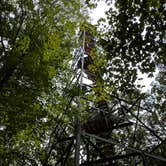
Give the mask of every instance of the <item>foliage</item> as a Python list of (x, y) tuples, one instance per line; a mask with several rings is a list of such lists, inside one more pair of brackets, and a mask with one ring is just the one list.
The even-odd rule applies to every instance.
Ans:
[(106, 13), (108, 25), (105, 25), (104, 30), (105, 32), (101, 38), (100, 43), (103, 47), (106, 53), (107, 58), (109, 63), (106, 67), (106, 71), (109, 73), (109, 78), (113, 78), (112, 83), (117, 84), (118, 88), (121, 88), (121, 91), (127, 89), (132, 89), (133, 85), (137, 78), (138, 72), (137, 73), (138, 68), (142, 73), (151, 73), (155, 71), (156, 66), (160, 63), (165, 63), (165, 33), (164, 29), (165, 21), (165, 17), (164, 13), (165, 9), (165, 5), (164, 1), (150, 1), (146, 0), (140, 1), (130, 1), (116, 0), (115, 3), (115, 8), (111, 7)]
[[(50, 112), (54, 109), (53, 113), (57, 116), (58, 114), (62, 113), (63, 108), (60, 109), (61, 105), (53, 106), (63, 98), (58, 98), (57, 87), (55, 89), (52, 81), (54, 77), (64, 70), (63, 66), (71, 57), (71, 52), (76, 43), (75, 37), (75, 33), (80, 21), (83, 16), (80, 12), (80, 4), (76, 1), (56, 1), (48, 0), (34, 1), (30, 0), (24, 1), (18, 1), (2, 0), (0, 7), (0, 19), (1, 23), (0, 32), (0, 124), (4, 124), (6, 127), (6, 131), (0, 131), (0, 159), (1, 157), (0, 165), (8, 165), (12, 164), (17, 165), (30, 165), (27, 163), (32, 162), (32, 164), (37, 161), (33, 156), (37, 148), (40, 149), (42, 145), (41, 141), (47, 138), (47, 136), (43, 135), (41, 140), (39, 138), (39, 133), (45, 131), (49, 134), (49, 126), (45, 124), (42, 120), (49, 117)], [(47, 97), (50, 92), (49, 98), (53, 97), (54, 105), (51, 106), (51, 111), (49, 108), (52, 103), (47, 102)], [(51, 93), (53, 89), (56, 92), (51, 97)], [(35, 132), (34, 130), (39, 130), (39, 132)], [(41, 122), (41, 129), (39, 125)]]
[[(104, 100), (108, 105), (108, 110), (107, 115), (114, 127), (109, 134), (108, 139), (112, 141), (113, 151), (109, 159), (111, 164), (122, 165), (161, 165), (163, 163), (159, 156), (165, 157), (165, 80), (163, 79), (165, 76), (165, 33), (164, 29), (165, 21), (165, 1), (145, 0), (140, 1), (136, 0), (132, 1), (117, 0), (114, 7), (110, 6), (110, 9), (106, 12), (108, 25), (103, 26), (98, 33), (93, 26), (87, 24), (89, 29), (95, 36), (98, 44), (92, 52), (94, 56), (92, 58), (93, 64), (89, 65), (89, 69), (95, 76), (95, 86), (91, 85), (82, 85), (80, 89), (79, 80), (79, 71), (71, 71), (70, 67), (73, 48), (79, 47), (78, 46), (76, 33), (80, 24), (80, 29), (85, 28), (83, 24), (86, 22), (87, 16), (80, 8), (94, 8), (99, 0), (86, 0), (84, 4), (75, 0), (65, 1), (67, 0), (34, 0), (20, 1), (2, 0), (0, 8), (0, 21), (1, 25), (0, 30), (0, 126), (5, 125), (6, 129), (0, 132), (0, 165), (41, 165), (45, 166), (50, 165), (73, 165), (74, 161), (75, 137), (75, 130), (76, 126), (75, 117), (79, 117), (82, 124), (100, 112), (96, 107), (97, 103)], [(92, 137), (88, 138), (83, 136), (81, 144), (82, 165), (86, 165), (85, 159), (100, 163), (100, 159), (107, 160), (94, 148), (103, 146), (101, 142)], [(138, 77), (138, 70), (151, 76), (158, 66), (159, 72), (150, 92), (142, 93), (135, 84)], [(133, 125), (126, 126), (123, 128), (117, 126), (126, 122)], [(107, 5), (113, 3), (112, 1), (107, 1)], [(95, 28), (99, 29), (98, 24)], [(98, 22), (102, 23), (103, 19)]]
[[(163, 79), (165, 75), (164, 69), (159, 68), (159, 74), (156, 79), (159, 80), (152, 85), (152, 89), (149, 93), (143, 94), (134, 82), (138, 79), (138, 71), (149, 74), (149, 77), (153, 77), (153, 73), (158, 66), (164, 66), (161, 68), (165, 68), (165, 32), (164, 28), (165, 24), (165, 1), (150, 1), (146, 0), (140, 1), (130, 1), (116, 0), (113, 8), (110, 4), (110, 8), (106, 13), (107, 18), (99, 20), (99, 24), (102, 24), (100, 38), (99, 42), (98, 42), (104, 51), (103, 55), (103, 59), (105, 58), (107, 62), (102, 70), (102, 73), (106, 91), (111, 97), (109, 101), (113, 106), (110, 111), (112, 116), (118, 121), (122, 120), (132, 121), (134, 125), (124, 129), (114, 130), (111, 137), (120, 142), (125, 147), (124, 149), (119, 148), (115, 148), (116, 154), (123, 154), (124, 150), (126, 148), (126, 154), (132, 151), (127, 151), (127, 147), (134, 147), (141, 150), (160, 155), (165, 157), (165, 148), (164, 144), (165, 140), (165, 128), (164, 126), (165, 122), (164, 118), (165, 114), (165, 79)], [(140, 160), (138, 156), (133, 159), (131, 154), (131, 156), (124, 160), (117, 161), (117, 165), (124, 165), (130, 163), (134, 165), (157, 165), (162, 164), (162, 161), (151, 158), (147, 158)], [(105, 20), (108, 24), (103, 24)], [(112, 4), (109, 0), (107, 3)], [(108, 89), (109, 86), (114, 88)]]

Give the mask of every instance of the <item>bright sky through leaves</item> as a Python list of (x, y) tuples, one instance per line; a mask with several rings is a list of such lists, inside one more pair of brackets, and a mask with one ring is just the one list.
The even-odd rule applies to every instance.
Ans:
[[(98, 2), (97, 8), (96, 8), (92, 11), (91, 11), (90, 15), (92, 19), (93, 20), (91, 20), (93, 24), (97, 24), (97, 21), (101, 18), (106, 18), (105, 12), (108, 8), (109, 9), (110, 6), (107, 6), (105, 2), (103, 1), (99, 1), (101, 2)], [(146, 92), (147, 90), (151, 89), (151, 85), (150, 84), (154, 81), (154, 77), (150, 77), (150, 79), (147, 74), (141, 74), (141, 72), (138, 72), (138, 79), (142, 78), (143, 78), (143, 79), (139, 81), (140, 80), (137, 80), (137, 84), (138, 83), (142, 82), (141, 83), (144, 87), (142, 88), (142, 92)], [(156, 73), (155, 71), (154, 75), (155, 77), (158, 72), (158, 70), (156, 70)]]

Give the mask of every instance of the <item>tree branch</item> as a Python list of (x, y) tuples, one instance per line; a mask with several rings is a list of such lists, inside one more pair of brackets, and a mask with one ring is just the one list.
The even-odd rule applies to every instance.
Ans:
[[(0, 83), (0, 91), (2, 90), (4, 86), (8, 81), (13, 74), (15, 70), (20, 62), (19, 60), (17, 63), (11, 65), (11, 67), (6, 67), (4, 64), (4, 68), (1, 70), (3, 75), (1, 80)], [(23, 24), (24, 18), (24, 12), (22, 7), (21, 10), (22, 8), (21, 13), (22, 11), (21, 16), (21, 18), (19, 26), (13, 39), (12, 40), (12, 45), (14, 45), (18, 36), (18, 35), (21, 30)], [(22, 60), (22, 55), (21, 58)]]

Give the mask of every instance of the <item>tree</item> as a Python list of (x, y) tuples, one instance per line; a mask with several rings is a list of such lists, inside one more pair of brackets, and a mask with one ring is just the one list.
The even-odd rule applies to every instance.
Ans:
[[(48, 0), (36, 1), (29, 0), (25, 1), (18, 1), (2, 0), (0, 7), (0, 22), (1, 26), (0, 31), (0, 113), (0, 124), (4, 124), (6, 127), (6, 131), (0, 131), (0, 137), (1, 141), (0, 146), (0, 159), (1, 157), (0, 165), (11, 165), (9, 164), (22, 165), (27, 164), (32, 161), (32, 166), (34, 162), (31, 157), (26, 157), (27, 150), (28, 146), (32, 146), (32, 140), (36, 141), (36, 147), (38, 143), (33, 130), (39, 123), (43, 124), (42, 119), (49, 117), (49, 114), (44, 103), (46, 97), (53, 88), (52, 80), (56, 75), (58, 75), (65, 62), (71, 58), (72, 47), (75, 47), (75, 37), (76, 29), (82, 17), (83, 17), (79, 10), (80, 8), (80, 3), (76, 1), (52, 1)], [(21, 145), (19, 140), (23, 140), (27, 143), (26, 147)], [(19, 157), (17, 155), (17, 151), (23, 152)], [(24, 157), (24, 151), (26, 152)], [(40, 129), (44, 130), (45, 128)]]
[(110, 9), (106, 12), (107, 18), (108, 26), (105, 26), (105, 32), (103, 37), (100, 42), (106, 52), (106, 56), (110, 63), (108, 65), (107, 69), (109, 76), (115, 79), (111, 82), (115, 82), (119, 85), (120, 84), (123, 91), (123, 87), (127, 88), (133, 87), (133, 84), (137, 78), (137, 72), (138, 68), (142, 73), (152, 73), (155, 69), (159, 62), (165, 63), (165, 46), (164, 37), (165, 39), (164, 25), (165, 15), (163, 14), (165, 10), (165, 5), (164, 1), (151, 1), (145, 0), (141, 1), (127, 1), (119, 0), (115, 2), (115, 8), (110, 7)]
[[(1, 123), (7, 127), (5, 131), (0, 131), (0, 140), (1, 138), (0, 151), (0, 165), (73, 165), (76, 134), (76, 124), (75, 119), (79, 117), (81, 124), (81, 138), (80, 165), (151, 165), (161, 165), (166, 161), (165, 156), (165, 130), (163, 121), (165, 116), (165, 84), (162, 78), (165, 74), (165, 70), (160, 70), (160, 75), (156, 78), (159, 82), (154, 84), (151, 92), (147, 93), (142, 93), (140, 89), (135, 85), (138, 70), (151, 76), (156, 67), (162, 64), (165, 68), (165, 40), (164, 25), (165, 15), (163, 14), (165, 10), (165, 6), (164, 2), (149, 1), (145, 0), (141, 1), (128, 1), (119, 0), (115, 2), (115, 9), (110, 6), (110, 10), (107, 13), (107, 20), (109, 24), (99, 32), (93, 31), (98, 42), (98, 45), (87, 53), (95, 55), (91, 60), (92, 62), (86, 66), (86, 70), (93, 74), (94, 82), (92, 85), (83, 85), (80, 89), (79, 78), (80, 69), (71, 72), (70, 65), (72, 47), (78, 47), (74, 41), (76, 29), (79, 24), (81, 19), (86, 20), (80, 13), (80, 4), (75, 1), (33, 1), (29, 0), (25, 2), (23, 1), (3, 1), (1, 8), (1, 38), (0, 94)], [(100, 128), (108, 129), (107, 133), (102, 131), (98, 132), (93, 127)], [(94, 7), (93, 1), (86, 0), (87, 6)], [(94, 26), (88, 25), (90, 29)]]
[[(120, 120), (121, 118), (134, 123), (133, 126), (118, 130), (113, 132), (111, 138), (115, 138), (119, 142), (126, 147), (125, 153), (126, 155), (131, 152), (127, 147), (133, 147), (165, 157), (164, 151), (165, 147), (164, 145), (165, 139), (165, 130), (163, 127), (164, 123), (163, 121), (165, 97), (164, 93), (165, 85), (161, 82), (154, 85), (151, 93), (147, 94), (142, 93), (135, 84), (136, 79), (138, 78), (138, 69), (143, 73), (147, 73), (152, 78), (153, 73), (159, 64), (165, 65), (165, 33), (164, 29), (165, 21), (165, 15), (163, 14), (165, 10), (165, 2), (157, 1), (150, 1), (146, 0), (140, 1), (127, 1), (119, 0), (114, 3), (114, 8), (110, 6), (110, 9), (106, 12), (108, 25), (104, 25), (104, 29), (101, 29), (102, 33), (99, 42), (103, 49), (104, 49), (106, 62), (103, 68), (103, 75), (108, 76), (103, 78), (106, 91), (110, 96), (109, 102), (113, 106), (111, 110), (110, 109), (112, 116), (116, 117)], [(146, 165), (161, 165), (163, 162), (158, 159), (149, 158), (148, 156), (142, 157), (142, 161), (138, 162), (139, 157), (134, 159), (134, 153), (131, 153), (130, 157), (128, 156), (126, 160), (120, 159), (117, 163), (118, 165), (122, 165), (131, 163), (137, 165), (141, 164)], [(122, 147), (114, 150), (121, 155)], [(98, 22), (102, 23), (103, 19)], [(114, 88), (106, 88), (111, 86)]]

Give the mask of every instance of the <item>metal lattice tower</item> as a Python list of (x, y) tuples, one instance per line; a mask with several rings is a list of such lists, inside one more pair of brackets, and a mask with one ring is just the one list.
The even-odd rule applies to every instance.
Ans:
[[(75, 161), (75, 166), (117, 166), (116, 161), (131, 157), (135, 164), (142, 162), (144, 166), (148, 165), (144, 161), (146, 157), (147, 157), (164, 162), (166, 162), (166, 159), (162, 157), (154, 155), (150, 153), (139, 150), (130, 146), (126, 146), (122, 142), (112, 139), (112, 131), (121, 130), (127, 131), (126, 128), (131, 127), (139, 124), (133, 124), (126, 115), (114, 119), (109, 112), (109, 107), (107, 101), (103, 100), (99, 100), (97, 101), (89, 102), (89, 109), (93, 112), (89, 112), (89, 116), (86, 121), (82, 122), (78, 113), (74, 121), (74, 128), (72, 129), (74, 134), (70, 136), (65, 138), (65, 135), (59, 142), (65, 147), (67, 141), (67, 146), (62, 153), (57, 162), (56, 166), (66, 165), (70, 153), (72, 155)], [(94, 57), (96, 56), (93, 50), (95, 49), (96, 45), (95, 39), (88, 29), (84, 28), (81, 30), (80, 39), (81, 43), (80, 47), (76, 49), (72, 64), (72, 69), (74, 72), (74, 77), (75, 81), (76, 87), (77, 85), (82, 92), (89, 86), (92, 88), (96, 86), (96, 78), (99, 74), (95, 72), (90, 70), (89, 66), (93, 63)], [(75, 97), (75, 99), (79, 111), (82, 112), (86, 111), (80, 101), (85, 97), (81, 94)], [(94, 84), (90, 85), (86, 84), (84, 82), (85, 77), (89, 79)], [(96, 92), (93, 94), (100, 97), (100, 93)], [(116, 153), (115, 148), (119, 149), (119, 153)], [(72, 102), (73, 98), (70, 99), (70, 105)], [(72, 152), (75, 151), (75, 153)]]
[[(107, 138), (110, 133), (112, 129), (112, 122), (108, 119), (106, 115), (108, 110), (108, 106), (106, 101), (102, 100), (101, 100), (97, 102), (96, 103), (95, 109), (99, 111), (97, 112), (96, 110), (95, 116), (85, 123), (83, 124), (82, 125), (78, 117), (76, 120), (76, 140), (75, 161), (75, 165), (77, 166), (79, 165), (80, 157), (81, 136), (82, 135), (83, 136), (82, 130), (83, 131), (93, 134), (97, 134), (99, 136), (104, 136), (104, 138)], [(74, 70), (79, 70), (79, 84), (81, 91), (83, 88), (83, 81), (84, 75), (86, 75), (88, 79), (92, 81), (93, 83), (93, 87), (96, 86), (96, 73), (92, 72), (89, 68), (89, 65), (93, 64), (93, 61), (92, 52), (95, 47), (95, 43), (96, 43), (93, 35), (88, 31), (84, 29), (83, 29), (81, 33), (80, 38), (82, 41), (82, 47), (78, 48), (75, 55), (72, 66)], [(112, 144), (110, 145), (105, 145), (107, 144), (100, 141), (97, 141), (98, 145), (99, 144), (97, 148), (104, 157), (110, 156), (112, 156), (107, 153), (113, 153), (113, 148)], [(79, 101), (80, 100), (82, 96), (78, 96), (78, 103), (79, 110), (84, 111), (86, 111), (82, 109), (81, 103)], [(97, 93), (96, 95), (101, 95)], [(95, 56), (94, 53), (93, 56)], [(97, 145), (92, 145), (95, 146)]]

